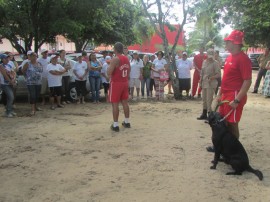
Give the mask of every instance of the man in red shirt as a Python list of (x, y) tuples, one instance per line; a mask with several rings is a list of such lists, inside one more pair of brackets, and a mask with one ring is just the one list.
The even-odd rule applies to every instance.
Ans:
[(122, 123), (122, 124), (125, 128), (129, 128), (131, 127), (129, 121), (129, 109), (128, 100), (129, 96), (128, 87), (128, 81), (130, 70), (130, 65), (129, 60), (127, 56), (123, 55), (123, 51), (124, 47), (122, 43), (118, 42), (114, 45), (114, 52), (116, 56), (116, 57), (112, 58), (110, 65), (107, 71), (107, 73), (110, 79), (109, 101), (112, 103), (113, 118), (114, 122), (111, 126), (111, 130), (116, 131), (114, 132), (119, 132), (119, 126), (118, 122), (119, 112), (119, 102), (121, 102), (124, 110), (125, 119)]
[[(203, 61), (208, 58), (206, 54), (204, 54), (204, 47), (201, 47), (199, 51), (200, 53), (194, 56), (193, 64), (195, 69), (193, 76), (192, 88), (192, 92), (191, 97), (194, 97), (196, 94), (200, 77), (202, 66)], [(199, 88), (198, 91), (198, 96), (200, 99), (201, 95), (201, 88)]]
[[(228, 129), (238, 140), (240, 136), (238, 124), (240, 121), (244, 105), (246, 104), (247, 98), (247, 93), (251, 85), (252, 73), (252, 64), (250, 60), (246, 54), (242, 50), (244, 34), (243, 32), (237, 30), (233, 30), (229, 36), (224, 39), (226, 44), (226, 48), (231, 54), (226, 60), (224, 66), (224, 71), (222, 80), (221, 84), (221, 88), (218, 95), (216, 99), (223, 101), (228, 100), (229, 104), (225, 103), (220, 106), (219, 111), (222, 116), (226, 118)], [(210, 152), (214, 152), (214, 148), (210, 146), (205, 149)]]
[(251, 85), (252, 80), (252, 64), (250, 60), (246, 54), (242, 50), (244, 34), (242, 31), (234, 30), (229, 36), (224, 39), (226, 43), (226, 49), (232, 54), (225, 60), (224, 71), (219, 96), (221, 96), (221, 100), (228, 100), (231, 102), (228, 104), (224, 104), (220, 106), (220, 110), (221, 115), (225, 116), (229, 114), (226, 119), (228, 123), (229, 130), (239, 139), (239, 131), (238, 124), (241, 118), (243, 108), (246, 103), (247, 99), (247, 93)]

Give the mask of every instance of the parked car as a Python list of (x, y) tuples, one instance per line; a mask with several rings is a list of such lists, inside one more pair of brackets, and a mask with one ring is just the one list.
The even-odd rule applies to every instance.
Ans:
[(138, 54), (140, 59), (144, 60), (143, 59), (144, 55), (147, 55), (149, 58), (150, 60), (150, 57), (155, 53), (143, 52), (139, 52), (139, 54)]
[[(71, 60), (77, 61), (78, 56), (82, 54), (80, 53), (74, 53), (66, 55), (66, 59), (67, 58)], [(98, 53), (94, 53), (96, 54), (96, 58), (99, 59), (103, 57), (103, 55)], [(90, 54), (90, 53), (91, 52), (87, 53), (88, 58)]]
[(224, 66), (225, 62), (227, 58), (230, 54), (231, 53), (226, 52), (223, 52), (219, 53), (220, 58), (221, 56), (222, 62), (222, 69)]
[(258, 57), (262, 54), (260, 53), (252, 53), (248, 54), (248, 56), (250, 59), (252, 63), (252, 68), (255, 69), (259, 69), (259, 64), (257, 58), (258, 60)]

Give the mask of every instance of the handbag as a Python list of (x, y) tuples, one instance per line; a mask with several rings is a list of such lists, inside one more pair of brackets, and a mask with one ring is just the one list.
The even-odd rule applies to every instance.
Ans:
[(160, 81), (163, 81), (161, 82), (169, 80), (169, 76), (168, 72), (164, 71), (161, 71), (160, 74)]

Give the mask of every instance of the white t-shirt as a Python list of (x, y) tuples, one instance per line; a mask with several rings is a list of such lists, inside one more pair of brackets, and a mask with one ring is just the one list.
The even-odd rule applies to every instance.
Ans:
[(178, 70), (178, 78), (182, 79), (185, 78), (191, 78), (190, 71), (193, 67), (192, 62), (186, 59), (187, 60), (180, 59), (176, 61), (176, 66)]
[(139, 78), (140, 76), (140, 71), (142, 67), (143, 69), (143, 62), (140, 58), (139, 61), (134, 59), (130, 61), (130, 65), (131, 69), (130, 74), (130, 78)]
[(50, 73), (50, 71), (55, 70), (60, 71), (64, 71), (62, 70), (66, 69), (59, 64), (54, 65), (51, 63), (47, 66), (48, 76), (48, 85), (49, 87), (53, 87), (62, 86), (62, 75), (54, 75)]
[(87, 73), (86, 75), (85, 73), (88, 68), (87, 65), (88, 64), (84, 61), (81, 62), (83, 63), (76, 62), (73, 68), (73, 69), (76, 73), (77, 75), (81, 77), (82, 76), (85, 74), (84, 78), (83, 76), (83, 80), (80, 80), (74, 73), (75, 77), (75, 80), (84, 81), (86, 80), (86, 77)]
[(24, 65), (30, 61), (30, 60), (27, 59), (23, 61), (20, 66), (21, 67), (23, 68)]
[[(72, 66), (72, 65), (69, 59), (65, 58), (64, 60), (61, 60), (60, 56), (58, 59), (58, 62), (62, 67), (67, 68), (71, 68)], [(61, 76), (70, 76), (71, 74), (71, 69), (70, 69)]]
[[(155, 70), (159, 70), (164, 68), (167, 63), (165, 59), (162, 58), (160, 61), (157, 57), (153, 62), (155, 69)], [(153, 72), (153, 76), (156, 77), (160, 77), (159, 73), (155, 72)]]
[(43, 78), (47, 78), (48, 76), (48, 74), (47, 67), (50, 62), (50, 59), (47, 57), (46, 59), (42, 58), (38, 58), (37, 62), (41, 64), (43, 70), (42, 75)]
[[(102, 67), (101, 72), (101, 73), (107, 75), (105, 76), (109, 76), (107, 74), (107, 70), (109, 66), (107, 62), (105, 62)], [(102, 83), (109, 83), (109, 81), (107, 81), (107, 79), (103, 76), (101, 74)]]

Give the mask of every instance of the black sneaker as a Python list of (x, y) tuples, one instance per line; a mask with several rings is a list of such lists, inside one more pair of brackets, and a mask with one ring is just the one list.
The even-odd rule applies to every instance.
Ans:
[(113, 124), (112, 124), (110, 128), (111, 128), (112, 131), (119, 132), (119, 126), (114, 127)]
[(123, 120), (122, 125), (123, 126), (126, 128), (131, 128), (131, 127), (130, 123), (125, 123)]

